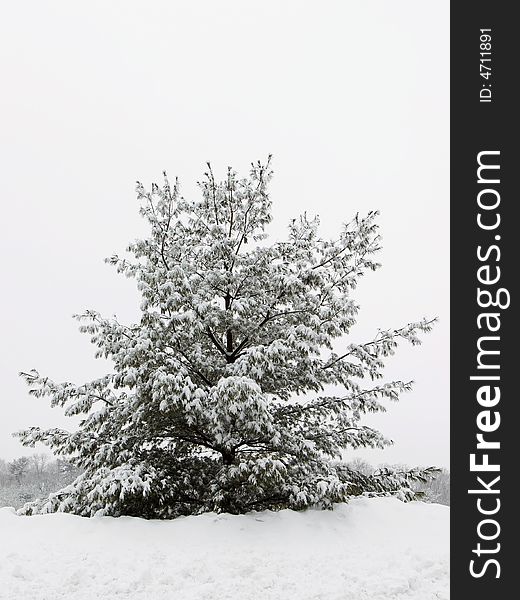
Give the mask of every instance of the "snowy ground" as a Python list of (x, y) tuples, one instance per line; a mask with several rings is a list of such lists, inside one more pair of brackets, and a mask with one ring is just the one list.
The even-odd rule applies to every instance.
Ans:
[(127, 517), (115, 519), (107, 517), (88, 519), (65, 514), (19, 517), (9, 508), (0, 509), (0, 598), (7, 600), (110, 600), (114, 599), (149, 600), (429, 600), (448, 598), (449, 507), (420, 503), (404, 504), (392, 498), (357, 499), (332, 511), (268, 512), (239, 516), (209, 514), (170, 521), (148, 521)]

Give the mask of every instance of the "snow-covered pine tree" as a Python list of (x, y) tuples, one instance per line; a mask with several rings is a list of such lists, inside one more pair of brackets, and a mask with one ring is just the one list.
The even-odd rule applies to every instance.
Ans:
[[(360, 423), (364, 414), (384, 410), (383, 400), (394, 400), (412, 384), (399, 381), (381, 383), (384, 358), (393, 354), (400, 340), (419, 344), (418, 333), (429, 331), (433, 321), (423, 320), (396, 329), (380, 330), (372, 341), (346, 344), (340, 354), (333, 352), (333, 341), (349, 333), (359, 309), (351, 295), (363, 273), (379, 267), (373, 258), (381, 246), (375, 211), (344, 225), (337, 239), (330, 241), (319, 237), (318, 220), (301, 217), (290, 222), (287, 241), (267, 245), (265, 229), (271, 219), (271, 203), (266, 189), (272, 174), (269, 162), (252, 166), (249, 178), (240, 179), (230, 168), (224, 182), (216, 182), (210, 166), (201, 184), (201, 199), (187, 200), (167, 180), (148, 191), (140, 184), (136, 185), (142, 214), (150, 224), (150, 237), (130, 244), (131, 259), (114, 256), (108, 259), (119, 272), (136, 279), (142, 298), (140, 323), (125, 325), (92, 311), (78, 316), (82, 331), (90, 334), (98, 355), (113, 359), (114, 372), (85, 384), (55, 383), (33, 371), (23, 374), (34, 396), (49, 396), (51, 405), (63, 407), (66, 415), (85, 415), (77, 431), (31, 428), (17, 434), (26, 447), (41, 441), (84, 471), (70, 486), (20, 509), (23, 514), (62, 511), (85, 515), (134, 515), (149, 518), (166, 518), (209, 511), (245, 512), (251, 510), (332, 506), (358, 494), (394, 494), (404, 499), (413, 498), (412, 484), (430, 473), (419, 469), (406, 472), (378, 471), (367, 477), (340, 462), (344, 448), (385, 447), (389, 442), (377, 431)], [(363, 379), (374, 381), (363, 388)], [(328, 395), (326, 389), (342, 390)]]

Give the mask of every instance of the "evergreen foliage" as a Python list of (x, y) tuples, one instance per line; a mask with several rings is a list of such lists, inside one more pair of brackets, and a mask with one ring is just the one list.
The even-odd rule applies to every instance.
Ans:
[(266, 189), (272, 174), (268, 163), (252, 165), (249, 178), (240, 178), (230, 169), (224, 182), (216, 182), (210, 166), (200, 186), (201, 199), (189, 201), (180, 195), (178, 184), (152, 185), (151, 192), (137, 184), (142, 216), (149, 222), (150, 236), (129, 245), (130, 258), (113, 256), (108, 260), (121, 273), (135, 279), (142, 296), (140, 322), (127, 326), (92, 311), (77, 316), (82, 331), (90, 335), (99, 355), (113, 360), (114, 372), (87, 384), (56, 383), (34, 371), (22, 374), (35, 397), (49, 397), (51, 405), (62, 407), (67, 415), (84, 415), (77, 431), (33, 427), (17, 434), (28, 447), (40, 441), (84, 471), (69, 485), (45, 499), (26, 504), (22, 513), (65, 511), (87, 516), (100, 514), (166, 518), (209, 511), (245, 512), (255, 510), (319, 506), (325, 508), (359, 494), (394, 494), (404, 499), (414, 499), (413, 482), (427, 477), (432, 470), (382, 471), (367, 476), (341, 463), (342, 451), (362, 447), (382, 448), (391, 443), (379, 432), (360, 423), (364, 414), (385, 410), (384, 400), (394, 401), (412, 386), (410, 382), (381, 381), (385, 358), (392, 355), (401, 341), (419, 344), (419, 333), (430, 331), (433, 321), (424, 319), (396, 329), (380, 330), (374, 339), (364, 343), (347, 343), (340, 354), (333, 350), (333, 341), (349, 334), (360, 310), (352, 295), (362, 274), (379, 268), (374, 258), (381, 246), (375, 211), (344, 224), (336, 240), (321, 239), (317, 220), (303, 216), (290, 222), (287, 240), (267, 245), (265, 229), (271, 220), (271, 203)]

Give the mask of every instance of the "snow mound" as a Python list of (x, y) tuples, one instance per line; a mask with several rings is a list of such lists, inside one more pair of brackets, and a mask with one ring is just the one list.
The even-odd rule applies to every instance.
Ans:
[(334, 511), (290, 511), (252, 513), (241, 516), (209, 514), (166, 521), (149, 521), (128, 517), (115, 518), (105, 517), (87, 519), (67, 514), (56, 514), (26, 517), (17, 516), (11, 508), (0, 509), (0, 598), (7, 600), (110, 600), (114, 599), (151, 600), (435, 600), (449, 598), (449, 507), (417, 502), (406, 504), (391, 498), (359, 499), (337, 506)]

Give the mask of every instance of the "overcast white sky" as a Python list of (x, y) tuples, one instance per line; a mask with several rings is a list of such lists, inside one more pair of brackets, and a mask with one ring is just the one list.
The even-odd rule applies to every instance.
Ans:
[(403, 348), (389, 363), (388, 378), (415, 379), (416, 389), (372, 422), (397, 442), (383, 453), (365, 453), (372, 461), (449, 465), (449, 263), (449, 66), (448, 59), (449, 3), (410, 0), (266, 1), (21, 1), (4, 4), (0, 28), (0, 70), (2, 74), (0, 170), (1, 174), (1, 394), (0, 457), (10, 458), (26, 452), (10, 432), (32, 425), (67, 427), (69, 421), (43, 399), (31, 399), (17, 373), (34, 367), (53, 379), (81, 382), (105, 373), (108, 365), (95, 359), (88, 337), (80, 334), (71, 315), (90, 307), (128, 322), (136, 319), (138, 302), (134, 284), (118, 275), (102, 260), (144, 232), (134, 194), (135, 180), (160, 180), (162, 169), (180, 177), (184, 195), (192, 194), (208, 159), (222, 175), (228, 164), (245, 173), (250, 162), (274, 153), (275, 178), (271, 187), (275, 218), (271, 231), (279, 237), (290, 218), (303, 211), (320, 214), (325, 235), (333, 235), (340, 223), (357, 213), (379, 208), (384, 245), (382, 269), (365, 277), (357, 297), (363, 309), (351, 339), (364, 342), (380, 328), (396, 327), (425, 316), (440, 316), (440, 323), (419, 348)]

